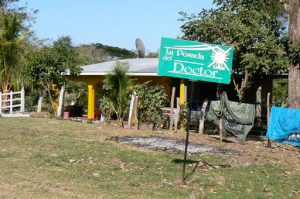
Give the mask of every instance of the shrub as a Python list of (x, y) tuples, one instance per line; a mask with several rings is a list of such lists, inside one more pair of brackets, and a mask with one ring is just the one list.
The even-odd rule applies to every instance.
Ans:
[(166, 103), (167, 97), (167, 96), (163, 87), (163, 86), (158, 85), (154, 86), (150, 86), (148, 81), (147, 83), (142, 84), (138, 84), (134, 85), (132, 90), (136, 92), (138, 96), (138, 117), (140, 122), (147, 122), (155, 124), (160, 123), (161, 119), (161, 110), (160, 108)]

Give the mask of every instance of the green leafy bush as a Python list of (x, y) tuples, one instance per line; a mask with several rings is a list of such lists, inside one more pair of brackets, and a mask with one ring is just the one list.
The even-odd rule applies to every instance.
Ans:
[(137, 93), (138, 97), (138, 117), (140, 122), (147, 122), (155, 124), (157, 124), (161, 122), (161, 110), (160, 108), (166, 103), (167, 97), (167, 96), (164, 89), (162, 85), (151, 86), (150, 87), (149, 82), (147, 82), (143, 84), (138, 84), (134, 85), (132, 90)]
[(273, 100), (272, 100), (275, 105), (280, 106), (285, 106), (287, 105), (288, 93), (288, 79), (275, 79), (273, 85), (273, 91), (272, 96)]
[(131, 80), (127, 74), (129, 66), (128, 63), (119, 62), (117, 61), (112, 73), (108, 74), (104, 80), (103, 93), (103, 97), (100, 101), (100, 107), (102, 111), (103, 109), (106, 116), (106, 117), (110, 118), (113, 113), (117, 116), (118, 120), (123, 127), (124, 125), (124, 118), (127, 112), (128, 112), (129, 100), (129, 93), (130, 95), (129, 89), (131, 84)]

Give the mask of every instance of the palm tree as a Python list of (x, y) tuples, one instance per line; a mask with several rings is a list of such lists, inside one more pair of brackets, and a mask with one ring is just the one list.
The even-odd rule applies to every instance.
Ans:
[(117, 61), (115, 66), (111, 74), (108, 74), (104, 80), (104, 84), (105, 88), (108, 92), (106, 92), (105, 97), (107, 97), (112, 103), (113, 113), (114, 111), (117, 116), (118, 120), (122, 126), (123, 128), (124, 124), (124, 117), (128, 109), (129, 97), (129, 88), (131, 84), (131, 80), (127, 74), (129, 67), (128, 63), (124, 63)]
[(19, 55), (20, 55), (21, 48), (23, 41), (21, 38), (20, 33), (22, 31), (22, 27), (21, 23), (18, 18), (19, 18), (15, 13), (11, 12), (6, 12), (3, 10), (1, 10), (0, 16), (0, 74), (0, 80), (1, 84), (2, 92), (7, 92), (11, 89), (12, 85), (12, 78), (18, 74), (20, 70), (18, 69), (20, 59)]

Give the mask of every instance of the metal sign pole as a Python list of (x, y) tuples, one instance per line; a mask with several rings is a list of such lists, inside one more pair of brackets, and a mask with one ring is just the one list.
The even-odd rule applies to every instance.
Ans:
[(191, 81), (191, 91), (190, 95), (189, 110), (188, 118), (187, 122), (186, 131), (186, 136), (185, 149), (184, 158), (183, 167), (182, 180), (184, 183), (186, 175), (185, 174), (186, 165), (187, 153), (189, 138), (190, 123), (191, 119), (191, 112), (193, 100), (194, 86), (194, 81)]

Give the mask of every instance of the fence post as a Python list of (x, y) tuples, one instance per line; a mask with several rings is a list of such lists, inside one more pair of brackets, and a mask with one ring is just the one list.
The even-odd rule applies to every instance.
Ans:
[(25, 112), (25, 92), (24, 87), (22, 87), (21, 92), (21, 111), (20, 109), (21, 113), (23, 113)]
[(174, 104), (175, 92), (176, 88), (174, 87), (172, 87), (171, 103), (170, 106), (171, 113), (170, 118), (170, 123), (169, 130), (173, 130), (174, 118)]
[(13, 112), (13, 93), (11, 89), (10, 94), (10, 114), (14, 113)]
[(139, 124), (138, 115), (137, 111), (138, 113), (138, 98), (140, 97), (136, 96), (135, 97), (133, 111), (133, 118), (135, 121), (135, 129), (138, 130), (139, 128)]
[(0, 114), (2, 114), (2, 92), (0, 92)]
[(204, 130), (204, 125), (206, 113), (207, 106), (208, 104), (208, 100), (206, 99), (203, 104), (201, 109), (201, 113), (199, 119), (200, 117), (199, 124), (198, 133), (201, 134), (203, 134)]
[(134, 108), (134, 103), (136, 95), (136, 92), (133, 92), (133, 95), (131, 97), (130, 107), (129, 111), (128, 124), (128, 128), (131, 128), (132, 123), (132, 119)]
[(42, 108), (43, 95), (42, 97), (41, 93), (38, 100), (38, 105), (37, 112), (41, 112)]
[(59, 98), (59, 102), (57, 112), (57, 117), (61, 117), (62, 115), (63, 106), (64, 94), (65, 87), (63, 86), (62, 86), (60, 91)]

